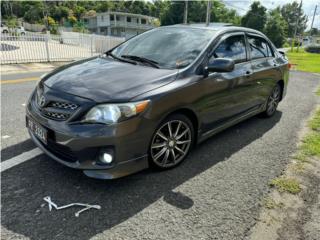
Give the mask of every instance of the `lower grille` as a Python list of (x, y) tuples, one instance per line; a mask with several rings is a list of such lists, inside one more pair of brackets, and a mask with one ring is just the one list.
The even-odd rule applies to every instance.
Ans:
[(51, 140), (48, 139), (48, 141), (47, 145), (45, 145), (46, 148), (55, 155), (65, 161), (72, 162), (73, 162), (77, 161), (77, 157), (74, 152), (70, 150), (71, 149), (63, 145), (56, 143)]

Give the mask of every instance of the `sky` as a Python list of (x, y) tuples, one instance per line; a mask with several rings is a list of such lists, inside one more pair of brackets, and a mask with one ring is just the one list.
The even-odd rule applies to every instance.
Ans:
[[(314, 11), (316, 3), (318, 5), (317, 12), (315, 18), (313, 27), (318, 27), (316, 28), (320, 29), (320, 0), (302, 0), (303, 8), (303, 9), (309, 20), (308, 23), (308, 29), (310, 28)], [(248, 9), (249, 9), (251, 4), (254, 0), (221, 0), (228, 8), (232, 8), (236, 10), (237, 11), (239, 15), (244, 15)], [(267, 9), (271, 9), (275, 8), (280, 5), (281, 6), (287, 3), (293, 2), (295, 0), (260, 0), (260, 1)]]

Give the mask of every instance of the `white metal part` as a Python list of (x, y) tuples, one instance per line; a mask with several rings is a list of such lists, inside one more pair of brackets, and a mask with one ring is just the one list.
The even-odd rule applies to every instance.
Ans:
[(45, 201), (47, 202), (49, 207), (49, 211), (51, 211), (54, 207), (57, 210), (59, 210), (75, 206), (78, 206), (85, 207), (74, 214), (76, 215), (74, 216), (79, 217), (80, 213), (81, 213), (89, 209), (93, 209), (91, 208), (97, 209), (101, 209), (101, 206), (99, 205), (92, 205), (81, 203), (73, 203), (61, 206), (57, 206), (54, 202), (53, 203), (50, 196), (48, 196), (44, 198), (44, 202)]

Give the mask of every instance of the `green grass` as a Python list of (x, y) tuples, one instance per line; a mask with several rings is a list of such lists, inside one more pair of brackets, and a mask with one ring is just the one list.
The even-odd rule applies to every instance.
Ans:
[(309, 122), (309, 126), (311, 129), (310, 133), (309, 133), (303, 138), (302, 143), (299, 147), (298, 154), (297, 152), (296, 159), (297, 159), (304, 162), (308, 162), (308, 157), (320, 157), (320, 109), (318, 109), (313, 117)]
[(294, 194), (300, 193), (301, 189), (299, 182), (296, 179), (292, 178), (279, 177), (279, 178), (274, 179), (270, 182), (270, 186), (276, 187), (277, 188), (279, 192), (286, 192)]
[(278, 203), (273, 199), (270, 197), (268, 197), (263, 200), (263, 205), (268, 209), (282, 208), (284, 205), (285, 204), (281, 202), (279, 203)]
[(286, 53), (289, 59), (289, 62), (294, 65), (293, 67), (297, 70), (309, 72), (320, 73), (320, 54), (315, 53), (311, 53), (305, 52), (301, 47), (297, 53), (295, 48), (292, 53), (290, 49), (287, 53)]
[(309, 126), (312, 130), (316, 131), (320, 131), (320, 109), (318, 109), (313, 117), (309, 122)]

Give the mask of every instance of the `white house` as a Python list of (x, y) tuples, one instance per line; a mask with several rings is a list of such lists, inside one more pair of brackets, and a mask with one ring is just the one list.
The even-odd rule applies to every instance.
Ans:
[(102, 35), (108, 35), (129, 38), (150, 29), (155, 28), (158, 21), (158, 19), (156, 18), (144, 15), (128, 13), (120, 12), (113, 12), (109, 11), (102, 13), (97, 13), (96, 16), (84, 17), (84, 21), (86, 26), (91, 32)]

